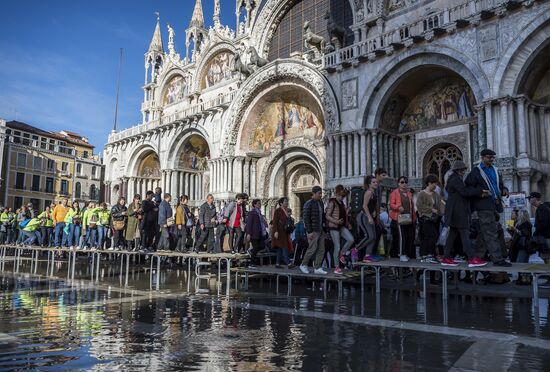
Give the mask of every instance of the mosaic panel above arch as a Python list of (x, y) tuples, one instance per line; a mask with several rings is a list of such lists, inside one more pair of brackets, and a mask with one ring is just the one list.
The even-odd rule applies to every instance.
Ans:
[(319, 140), (323, 138), (325, 133), (325, 126), (322, 112), (315, 101), (315, 99), (303, 91), (284, 87), (268, 94), (257, 103), (246, 121), (241, 142), (241, 150), (253, 152), (268, 152), (273, 145), (292, 139), (303, 138), (314, 140)]
[(202, 89), (210, 88), (219, 84), (234, 77), (234, 73), (231, 68), (234, 56), (231, 52), (227, 51), (223, 51), (214, 56), (208, 63), (205, 69), (204, 75), (202, 79), (201, 86)]
[(179, 161), (179, 165), (180, 169), (203, 171), (208, 170), (208, 161), (210, 158), (210, 152), (209, 147), (205, 139), (198, 135), (192, 135), (186, 139), (182, 147), (182, 150)]
[(438, 126), (450, 124), (472, 118), (475, 114), (473, 108), (476, 102), (472, 90), (464, 80), (457, 77), (437, 79), (431, 84), (423, 88), (409, 101), (401, 94), (396, 94), (389, 99), (381, 118), (380, 127), (399, 133), (414, 132), (434, 128)]
[(187, 79), (180, 75), (175, 75), (166, 83), (162, 100), (163, 105), (171, 104), (177, 102), (181, 100), (188, 95), (189, 88)]
[(155, 153), (150, 153), (143, 158), (140, 163), (138, 170), (138, 177), (153, 178), (161, 178), (160, 161), (158, 155)]

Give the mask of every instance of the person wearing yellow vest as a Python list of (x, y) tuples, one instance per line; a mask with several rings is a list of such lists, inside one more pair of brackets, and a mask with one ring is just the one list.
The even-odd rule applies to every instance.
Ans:
[(43, 247), (54, 245), (51, 238), (53, 231), (53, 227), (54, 227), (51, 209), (50, 206), (46, 206), (45, 210), (36, 218), (40, 219), (40, 231), (41, 235), (40, 244)]
[(89, 201), (87, 209), (83, 213), (83, 217), (82, 226), (84, 237), (84, 245), (83, 249), (86, 249), (86, 247), (96, 247), (97, 243), (97, 233), (98, 217), (97, 213), (100, 208), (96, 208), (95, 202)]
[(97, 228), (98, 235), (97, 244), (97, 249), (104, 249), (104, 243), (108, 237), (108, 233), (110, 229), (111, 212), (104, 201), (97, 210), (98, 221)]
[(70, 249), (77, 248), (79, 249), (82, 221), (82, 212), (78, 202), (74, 201), (71, 208), (70, 208), (65, 217), (65, 226), (64, 230), (68, 237), (68, 242)]
[(0, 209), (0, 244), (5, 244), (7, 240), (7, 235), (9, 226), (9, 221), (10, 219), (8, 214), (8, 210), (7, 208), (4, 208)]
[(22, 245), (27, 246), (33, 245), (36, 241), (40, 241), (41, 237), (39, 229), (40, 229), (40, 218), (32, 218), (21, 231), (23, 238)]
[(64, 232), (65, 226), (65, 218), (69, 209), (68, 204), (68, 199), (63, 199), (61, 204), (56, 205), (52, 213), (52, 217), (54, 226), (54, 233), (55, 247), (59, 248), (62, 246), (66, 246), (68, 239), (68, 235)]

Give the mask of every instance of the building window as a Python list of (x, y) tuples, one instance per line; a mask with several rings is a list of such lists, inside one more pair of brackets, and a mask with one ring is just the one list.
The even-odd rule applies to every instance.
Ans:
[(16, 175), (16, 183), (15, 188), (21, 190), (25, 189), (24, 188), (25, 178), (25, 174), (23, 173), (17, 172)]
[(40, 178), (42, 178), (38, 175), (33, 175), (32, 182), (32, 191), (40, 191)]
[(22, 207), (23, 205), (23, 198), (21, 197), (15, 197), (14, 200), (14, 212), (17, 209)]
[(83, 158), (88, 158), (88, 151), (84, 151), (83, 154)]
[(48, 149), (51, 151), (55, 151), (55, 140), (51, 139), (49, 141)]
[(79, 182), (77, 182), (75, 186), (75, 197), (76, 199), (80, 199), (81, 197), (81, 183)]
[(96, 178), (96, 166), (93, 166), (92, 169), (92, 177), (95, 178)]
[(54, 183), (54, 179), (51, 177), (47, 177), (46, 179), (45, 192), (48, 193), (53, 193), (53, 192), (54, 186), (53, 188)]
[(62, 162), (62, 170), (63, 172), (67, 172), (68, 170), (68, 163), (66, 162)]
[(17, 156), (17, 166), (20, 167), (26, 167), (26, 165), (27, 159), (26, 154), (22, 153), (18, 153)]
[(90, 187), (90, 199), (95, 201), (98, 200), (98, 193), (97, 188), (95, 184), (92, 184)]
[(55, 161), (50, 159), (48, 159), (47, 162), (47, 170), (50, 171), (54, 171), (55, 169)]
[(36, 211), (40, 211), (42, 210), (41, 207), (40, 199), (32, 198), (31, 197), (30, 202), (33, 206), (33, 207)]
[(82, 164), (79, 163), (78, 165), (77, 163), (76, 170), (77, 175), (81, 175), (82, 173)]
[(66, 180), (62, 180), (61, 183), (61, 189), (60, 191), (62, 195), (68, 195), (68, 181)]
[(38, 157), (39, 156), (34, 156), (33, 159), (33, 169), (37, 170), (41, 170), (42, 168), (42, 158)]

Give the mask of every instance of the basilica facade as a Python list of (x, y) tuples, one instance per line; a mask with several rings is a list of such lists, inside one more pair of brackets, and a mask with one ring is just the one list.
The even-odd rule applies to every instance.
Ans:
[(461, 160), (473, 167), (482, 148), (495, 149), (505, 185), (512, 191), (540, 191), (550, 200), (549, 176), (550, 166), (550, 1), (520, 0), (236, 0), (236, 10), (237, 30), (221, 25), (219, 0), (214, 0), (213, 27), (206, 29), (201, 0), (197, 0), (185, 37), (178, 38), (174, 27), (167, 24), (168, 43), (164, 45), (159, 19), (145, 58), (145, 80), (141, 124), (111, 134), (104, 150), (106, 199), (113, 204), (118, 197), (142, 193), (157, 186), (175, 195), (188, 194), (192, 205), (199, 205), (210, 192), (218, 201), (231, 199), (238, 191), (263, 200), (267, 214), (280, 196), (287, 195), (297, 216), (313, 185), (322, 185), (329, 193), (338, 183), (351, 187), (361, 185), (364, 176), (383, 166), (392, 178), (407, 174), (414, 188), (420, 188), (422, 177), (432, 172), (442, 178), (455, 160)]

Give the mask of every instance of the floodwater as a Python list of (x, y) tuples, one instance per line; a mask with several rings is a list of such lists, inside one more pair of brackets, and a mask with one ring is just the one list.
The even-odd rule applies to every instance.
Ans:
[(550, 370), (550, 326), (548, 322), (548, 299), (542, 298), (537, 312), (529, 297), (529, 287), (524, 298), (489, 297), (453, 294), (444, 305), (439, 294), (433, 293), (424, 300), (416, 291), (383, 289), (377, 304), (375, 292), (370, 287), (362, 298), (359, 286), (345, 286), (342, 298), (338, 299), (336, 288), (325, 294), (319, 284), (295, 282), (291, 296), (286, 296), (286, 283), (281, 283), (284, 294), (275, 294), (275, 280), (251, 278), (248, 291), (235, 292), (233, 288), (229, 297), (219, 294), (212, 278), (209, 294), (196, 295), (193, 290), (187, 293), (187, 274), (184, 268), (162, 267), (161, 291), (151, 290), (148, 265), (131, 267), (128, 289), (121, 284), (115, 264), (101, 266), (101, 278), (98, 283), (90, 282), (89, 264), (84, 260), (79, 260), (74, 281), (66, 281), (66, 265), (57, 266), (54, 279), (46, 277), (45, 262), (41, 262), (36, 275), (30, 275), (30, 263), (24, 261), (17, 274), (8, 263), (0, 277), (0, 370), (12, 371), (115, 370), (134, 371), (171, 370), (210, 371), (454, 371), (517, 371)]

